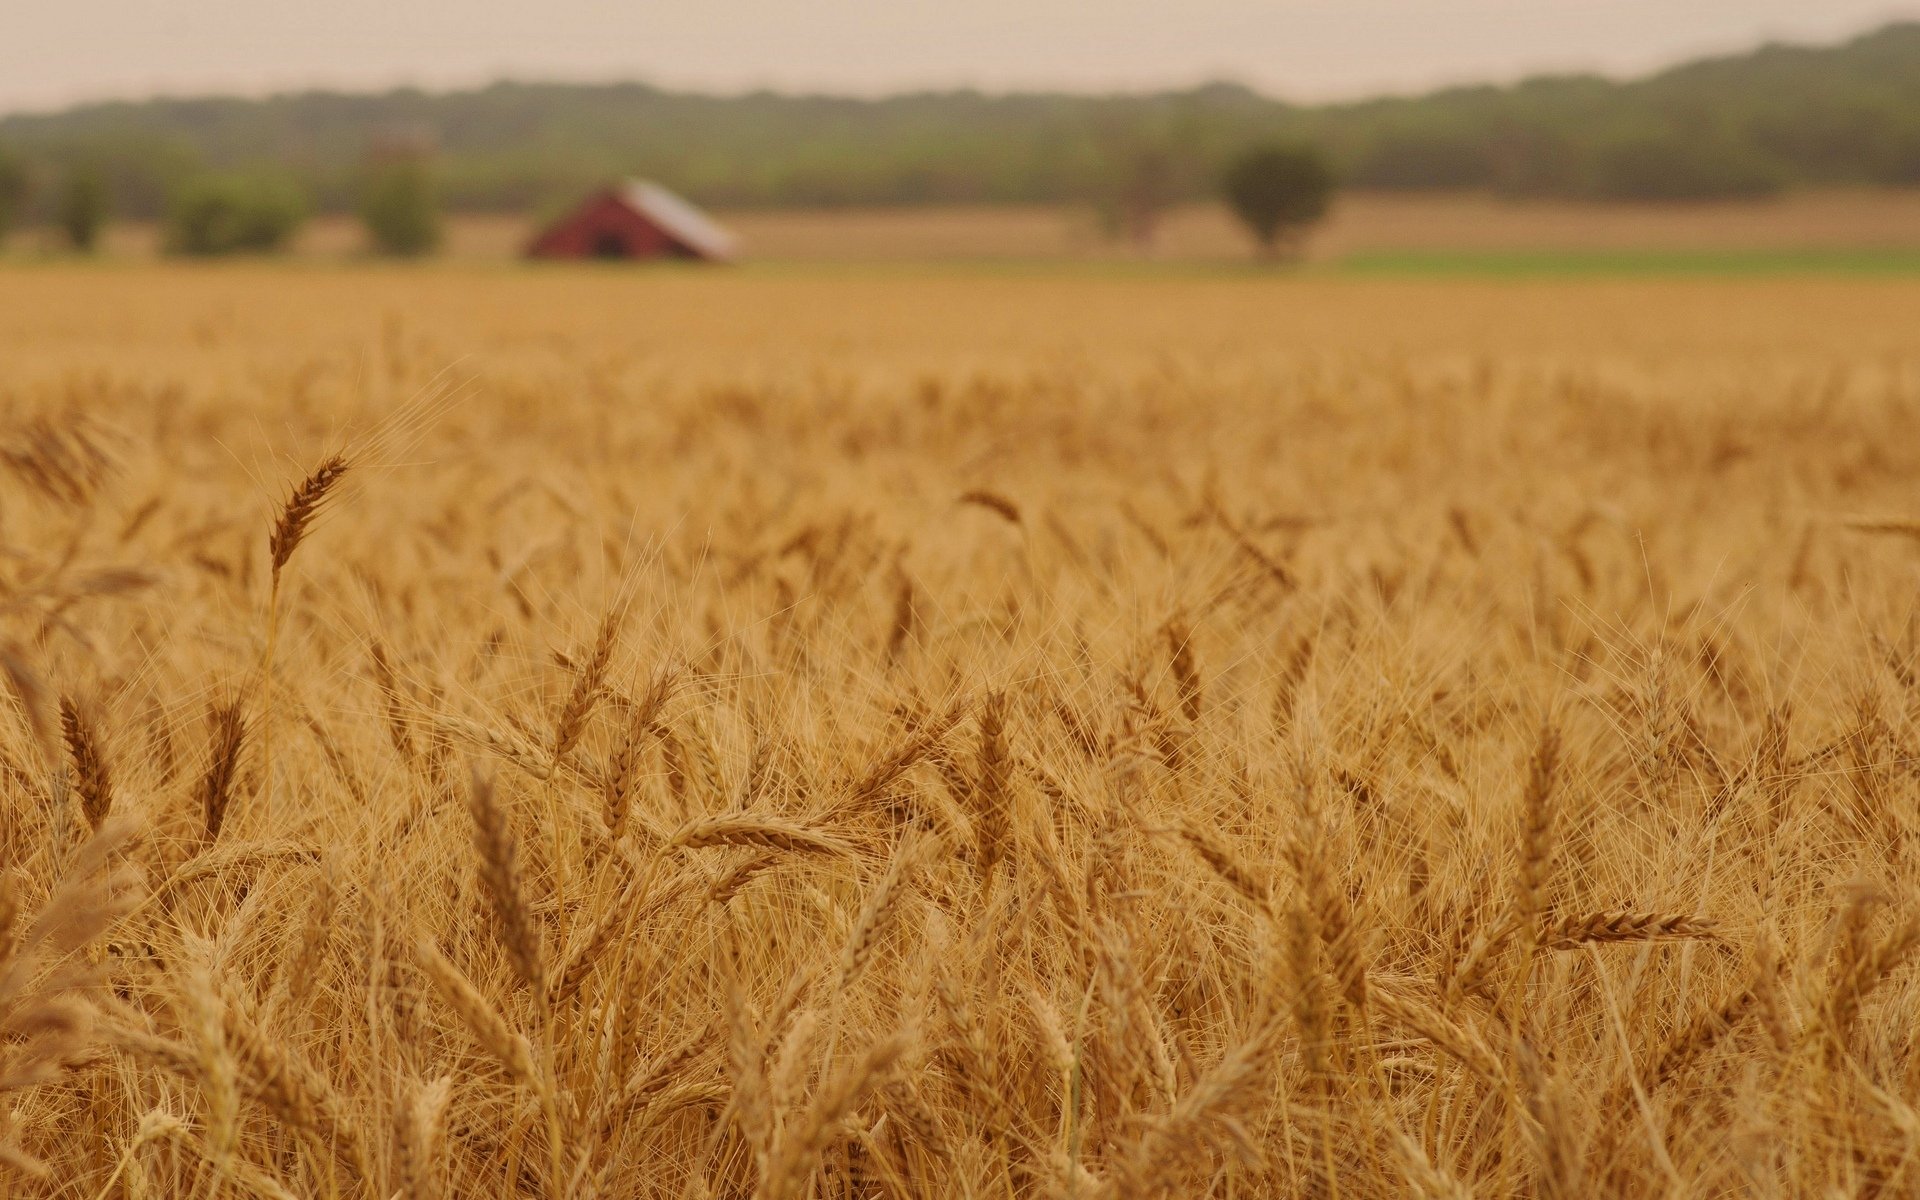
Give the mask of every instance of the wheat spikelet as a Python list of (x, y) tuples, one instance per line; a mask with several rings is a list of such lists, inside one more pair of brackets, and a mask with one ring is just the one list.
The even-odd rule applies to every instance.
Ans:
[(373, 668), (375, 682), (381, 696), (383, 715), (390, 742), (405, 762), (412, 762), (416, 754), (410, 720), (403, 701), (399, 683), (384, 642), (376, 637), (369, 642), (369, 658)]
[(705, 895), (709, 903), (724, 905), (756, 878), (782, 861), (782, 854), (774, 851), (765, 851), (747, 855), (716, 877), (709, 885)]
[(1471, 1200), (1473, 1193), (1466, 1184), (1436, 1166), (1421, 1147), (1410, 1137), (1397, 1128), (1389, 1130), (1390, 1143), (1405, 1175), (1407, 1184), (1420, 1200)]
[(19, 879), (12, 870), (0, 870), (0, 973), (12, 965), (23, 944), (22, 904)]
[(1549, 725), (1542, 728), (1530, 762), (1522, 799), (1522, 825), (1519, 865), (1513, 911), (1530, 948), (1536, 923), (1547, 907), (1546, 891), (1554, 856), (1554, 792), (1560, 752), (1560, 736), (1557, 729)]
[(919, 621), (915, 599), (915, 588), (911, 577), (896, 568), (895, 589), (891, 622), (884, 653), (885, 660), (890, 664), (898, 662), (912, 640)]
[[(810, 1069), (810, 1052), (826, 1016), (821, 1009), (805, 1009), (798, 1012), (781, 1037), (773, 1053), (768, 1083), (772, 1106), (776, 1113), (790, 1113), (798, 1109), (803, 1098)], [(833, 1052), (829, 1046), (828, 1057)]]
[(745, 809), (750, 808), (767, 793), (773, 778), (772, 766), (773, 748), (769, 738), (756, 737), (744, 777), (741, 781), (738, 793), (740, 797), (738, 807)]
[(637, 1071), (617, 1093), (611, 1096), (599, 1119), (601, 1142), (610, 1141), (633, 1114), (675, 1083), (676, 1079), (712, 1048), (712, 1030), (703, 1030), (656, 1057), (642, 1071)]
[(1425, 1039), (1465, 1067), (1490, 1087), (1502, 1090), (1506, 1085), (1506, 1072), (1499, 1054), (1486, 1039), (1468, 1027), (1454, 1022), (1437, 1009), (1416, 998), (1392, 989), (1376, 988), (1369, 994), (1374, 1006), (1388, 1021), (1405, 1028)]
[(1073, 1072), (1076, 1058), (1073, 1039), (1069, 1036), (1065, 1022), (1058, 1010), (1037, 988), (1029, 987), (1026, 994), (1028, 1009), (1032, 1016), (1040, 1045), (1055, 1076), (1063, 1082), (1069, 1080)]
[(772, 1096), (762, 1057), (762, 1034), (747, 1001), (736, 985), (730, 985), (726, 1010), (728, 1025), (728, 1066), (733, 1085), (732, 1110), (752, 1152), (763, 1184), (768, 1182), (774, 1136), (774, 1114)]
[(939, 1119), (913, 1084), (904, 1080), (896, 1080), (885, 1085), (881, 1090), (888, 1116), (898, 1125), (910, 1140), (941, 1164), (951, 1163), (953, 1156), (952, 1144), (942, 1129)]
[(947, 711), (924, 722), (899, 744), (873, 763), (863, 775), (849, 788), (845, 806), (851, 808), (863, 805), (877, 797), (903, 774), (926, 756), (958, 721), (962, 710), (957, 705)]
[(132, 1200), (147, 1200), (152, 1194), (152, 1187), (138, 1159), (140, 1151), (146, 1146), (165, 1140), (190, 1141), (186, 1124), (181, 1118), (163, 1109), (151, 1109), (142, 1115), (137, 1131), (120, 1155), (113, 1174), (109, 1177), (108, 1187), (125, 1178), (125, 1194)]
[(54, 742), (53, 722), (50, 716), (50, 691), (16, 642), (0, 643), (0, 674), (4, 674), (35, 741), (44, 753), (51, 753)]
[(1215, 837), (1210, 833), (1193, 824), (1185, 824), (1179, 828), (1180, 835), (1214, 874), (1240, 895), (1262, 909), (1267, 907), (1270, 895), (1269, 887)]
[(237, 697), (224, 704), (215, 704), (209, 712), (210, 740), (209, 764), (200, 786), (199, 796), (203, 818), (203, 833), (208, 842), (216, 841), (225, 825), (248, 729), (243, 716), (242, 701)]
[(1310, 1078), (1319, 1079), (1324, 1072), (1331, 1025), (1331, 1019), (1321, 982), (1319, 947), (1321, 938), (1317, 923), (1307, 906), (1297, 905), (1288, 910), (1284, 924), (1287, 977), (1286, 982), (1293, 1018), (1299, 1030), (1305, 1067)]
[(907, 1034), (898, 1034), (878, 1040), (858, 1059), (830, 1080), (801, 1119), (784, 1131), (779, 1147), (770, 1158), (765, 1193), (772, 1200), (782, 1200), (799, 1194), (816, 1169), (819, 1158), (846, 1119), (882, 1084), (911, 1041)]
[(59, 703), (63, 735), (71, 757), (75, 777), (74, 790), (80, 801), (83, 816), (91, 830), (97, 831), (112, 809), (114, 796), (110, 770), (93, 722), (71, 698), (63, 697)]
[(1890, 974), (1905, 962), (1920, 943), (1920, 919), (1910, 916), (1901, 921), (1883, 940), (1870, 946), (1843, 947), (1822, 1015), (1822, 1025), (1832, 1047), (1845, 1046), (1858, 1017), (1862, 1002)]
[(364, 1139), (329, 1080), (284, 1040), (271, 1037), (261, 1029), (249, 1003), (232, 988), (224, 988), (222, 1008), (227, 1039), (248, 1089), (285, 1125), (312, 1135), (319, 1144), (330, 1148), (359, 1178), (371, 1178), (371, 1165)]
[(452, 1097), (453, 1077), (442, 1076), (429, 1083), (412, 1082), (398, 1110), (397, 1171), (403, 1200), (440, 1200), (444, 1195), (444, 1148), (446, 1112)]
[(1488, 976), (1504, 952), (1513, 942), (1522, 926), (1516, 915), (1500, 921), (1478, 932), (1446, 981), (1448, 992), (1460, 995), (1486, 994)]
[(1211, 516), (1233, 541), (1238, 549), (1271, 580), (1282, 595), (1289, 594), (1299, 590), (1300, 583), (1286, 566), (1263, 550), (1241, 526), (1216, 502), (1210, 505)]
[(0, 443), (0, 464), (47, 498), (68, 506), (86, 505), (113, 473), (116, 463), (100, 430), (80, 414), (69, 412), (56, 418), (40, 414), (7, 431), (9, 436)]
[[(229, 1044), (221, 997), (213, 981), (212, 968), (203, 955), (196, 955), (189, 969), (184, 992), (193, 1073), (197, 1078), (205, 1107), (205, 1135), (216, 1172), (230, 1175), (239, 1146), (239, 1071)], [(144, 1047), (151, 1051), (158, 1048), (149, 1043)]]
[(997, 692), (988, 696), (981, 710), (974, 786), (970, 794), (977, 847), (977, 864), (983, 879), (992, 880), (997, 865), (1009, 852), (1011, 841), (1011, 753), (1005, 726), (1007, 702), (1005, 693)]
[(331, 769), (357, 805), (364, 807), (370, 803), (370, 795), (359, 773), (335, 737), (313, 713), (302, 711), (302, 720), (314, 737)]
[(615, 902), (608, 905), (578, 947), (568, 955), (558, 975), (551, 993), (552, 1003), (559, 1004), (572, 997), (602, 960), (605, 953), (624, 932), (639, 927), (677, 900), (693, 894), (703, 877), (691, 868), (676, 874), (655, 888), (647, 888), (651, 875), (623, 890)]
[(474, 824), (474, 844), (479, 860), (479, 876), (495, 916), (501, 940), (522, 982), (536, 995), (545, 995), (546, 977), (541, 938), (529, 905), (526, 881), (520, 867), (518, 844), (506, 812), (499, 804), (493, 782), (476, 770), (470, 775), (469, 808)]
[(525, 1037), (513, 1031), (498, 1011), (479, 991), (476, 986), (431, 943), (420, 943), (416, 955), (418, 963), (482, 1048), (494, 1057), (516, 1081), (537, 1091), (544, 1086), (535, 1062), (532, 1047)]
[(439, 715), (434, 718), (434, 725), (443, 732), (489, 750), (512, 763), (533, 778), (544, 781), (554, 777), (555, 766), (552, 760), (518, 737), (482, 723), (448, 715)]
[(1236, 1045), (1164, 1114), (1149, 1119), (1142, 1134), (1136, 1138), (1114, 1171), (1114, 1196), (1129, 1200), (1165, 1194), (1179, 1183), (1182, 1172), (1195, 1162), (1211, 1156), (1231, 1157), (1246, 1165), (1259, 1158), (1251, 1133), (1240, 1118), (1260, 1097), (1269, 1057), (1260, 1041), (1256, 1039)]
[(963, 493), (957, 499), (956, 503), (983, 508), (994, 513), (1015, 526), (1023, 526), (1021, 510), (1013, 501), (998, 493), (983, 489), (974, 489)]
[(552, 744), (552, 758), (556, 762), (565, 757), (579, 740), (595, 705), (603, 693), (606, 671), (618, 641), (620, 627), (625, 615), (625, 604), (615, 604), (604, 617), (593, 644), (583, 663), (576, 669), (569, 693), (556, 718)]
[(1770, 932), (1763, 934), (1757, 946), (1752, 989), (1759, 1021), (1777, 1052), (1783, 1054), (1788, 1053), (1799, 1040), (1799, 1033), (1789, 1005), (1777, 944)]
[(305, 1000), (317, 980), (333, 934), (337, 893), (330, 874), (317, 874), (314, 892), (300, 936), (288, 961), (285, 971), (288, 999), (297, 1004)]
[(1709, 1051), (1732, 1032), (1754, 1005), (1756, 997), (1752, 988), (1741, 988), (1720, 1005), (1702, 1014), (1672, 1039), (1657, 1061), (1649, 1082), (1650, 1087), (1657, 1088), (1680, 1073), (1689, 1064)]
[(131, 849), (140, 826), (131, 816), (112, 816), (67, 859), (64, 871), (12, 948), (16, 973), (0, 981), (1, 994), (12, 993), (29, 982), (33, 976), (20, 974), (37, 954), (58, 956), (73, 953), (106, 932), (133, 904), (142, 887), (136, 872), (114, 860)]
[(276, 588), (283, 569), (307, 533), (309, 525), (349, 469), (349, 463), (343, 455), (336, 453), (327, 458), (293, 489), (270, 533), (269, 544), (273, 581)]
[(1204, 691), (1199, 669), (1192, 648), (1192, 629), (1183, 622), (1175, 620), (1166, 626), (1164, 632), (1169, 649), (1170, 667), (1177, 687), (1182, 714), (1189, 723), (1198, 723), (1201, 717)]
[(905, 893), (903, 882), (922, 856), (918, 846), (906, 846), (896, 852), (886, 872), (864, 902), (843, 950), (836, 989), (843, 992), (853, 984), (867, 968), (898, 911)]
[(1313, 912), (1313, 927), (1326, 945), (1330, 967), (1343, 996), (1356, 1010), (1365, 1011), (1367, 1000), (1367, 966), (1363, 935), (1352, 914), (1346, 892), (1335, 885), (1328, 869), (1329, 846), (1313, 780), (1305, 763), (1295, 763), (1300, 812), (1299, 828), (1289, 848), (1290, 859)]
[(1920, 520), (1899, 517), (1879, 518), (1860, 517), (1847, 519), (1842, 522), (1843, 527), (1857, 532), (1920, 539)]
[(1641, 913), (1624, 910), (1609, 910), (1586, 914), (1571, 914), (1550, 922), (1539, 929), (1538, 944), (1548, 950), (1567, 950), (1590, 944), (1684, 940), (1719, 940), (1719, 934), (1714, 922), (1686, 914)]
[(626, 829), (633, 792), (639, 772), (640, 755), (648, 739), (656, 735), (662, 713), (671, 698), (678, 681), (678, 673), (667, 667), (655, 672), (647, 689), (629, 709), (622, 734), (608, 762), (603, 783), (604, 817), (609, 831), (617, 839)]
[(1536, 1180), (1542, 1195), (1550, 1200), (1574, 1200), (1587, 1194), (1586, 1183), (1567, 1115), (1564, 1095), (1559, 1082), (1550, 1077), (1538, 1052), (1525, 1038), (1517, 1039), (1514, 1051), (1521, 1096), (1528, 1120), (1528, 1129), (1535, 1144), (1538, 1169)]
[(756, 846), (775, 851), (845, 856), (852, 855), (852, 848), (839, 839), (807, 826), (776, 817), (756, 815), (721, 815), (689, 822), (669, 837), (667, 845), (674, 848), (697, 849), (719, 846)]

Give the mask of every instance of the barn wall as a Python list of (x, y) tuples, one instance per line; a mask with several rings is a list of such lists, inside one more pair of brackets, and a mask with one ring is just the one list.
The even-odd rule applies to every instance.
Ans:
[(593, 258), (600, 238), (607, 233), (617, 234), (626, 242), (633, 258), (673, 257), (686, 254), (685, 250), (657, 226), (610, 194), (601, 194), (544, 232), (528, 252), (535, 257), (558, 258)]

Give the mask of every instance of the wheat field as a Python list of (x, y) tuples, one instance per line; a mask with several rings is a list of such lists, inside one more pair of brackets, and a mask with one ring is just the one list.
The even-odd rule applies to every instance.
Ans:
[(1882, 1196), (1920, 1191), (1915, 795), (1920, 794), (1919, 284), (1817, 281), (1505, 283), (967, 275), (46, 266), (0, 279), (0, 765), (1, 1194), (56, 1197), (1287, 1197)]

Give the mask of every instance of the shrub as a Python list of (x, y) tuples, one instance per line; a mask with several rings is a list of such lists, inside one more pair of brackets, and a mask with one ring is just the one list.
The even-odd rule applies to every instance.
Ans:
[(95, 248), (108, 211), (107, 189), (104, 180), (98, 172), (88, 168), (76, 168), (69, 173), (63, 182), (57, 205), (57, 221), (69, 245), (78, 252), (89, 253)]
[(187, 184), (175, 195), (168, 218), (168, 248), (176, 253), (198, 256), (271, 252), (283, 249), (306, 217), (306, 203), (294, 184), (278, 177), (234, 174), (203, 176)]
[(433, 251), (441, 241), (442, 225), (435, 187), (428, 164), (417, 158), (407, 158), (374, 166), (364, 183), (358, 211), (373, 248), (379, 253), (396, 256), (419, 256)]

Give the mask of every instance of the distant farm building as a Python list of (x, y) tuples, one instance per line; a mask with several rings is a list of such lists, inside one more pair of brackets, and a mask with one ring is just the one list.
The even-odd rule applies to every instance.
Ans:
[(732, 261), (737, 246), (733, 236), (690, 203), (657, 184), (636, 179), (596, 192), (542, 232), (527, 249), (532, 258), (625, 260), (636, 259), (677, 259), (720, 262)]

